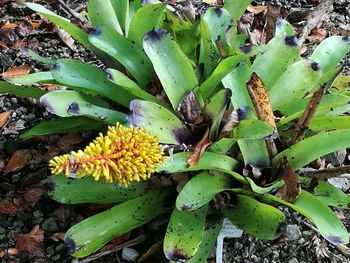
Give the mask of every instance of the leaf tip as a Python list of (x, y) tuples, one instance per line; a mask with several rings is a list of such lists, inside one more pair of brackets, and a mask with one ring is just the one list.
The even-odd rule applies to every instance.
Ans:
[(66, 245), (69, 253), (73, 253), (76, 252), (76, 248), (77, 249), (75, 241), (69, 237), (65, 237), (64, 240), (64, 242)]
[(143, 41), (146, 42), (154, 42), (159, 41), (164, 37), (165, 37), (167, 33), (168, 32), (162, 29), (153, 29), (145, 35)]
[(215, 8), (215, 12), (218, 17), (221, 17), (222, 13), (222, 9), (220, 7), (216, 7), (218, 8)]
[(165, 251), (165, 255), (168, 260), (172, 260), (178, 262), (185, 262), (189, 259), (188, 255), (187, 255), (182, 251), (178, 249), (174, 248), (173, 250), (169, 251)]
[(285, 44), (289, 46), (298, 46), (299, 44), (299, 43), (296, 37), (294, 36), (286, 36), (285, 39)]
[(90, 36), (95, 37), (101, 35), (103, 30), (102, 29), (100, 26), (97, 26), (90, 34)]

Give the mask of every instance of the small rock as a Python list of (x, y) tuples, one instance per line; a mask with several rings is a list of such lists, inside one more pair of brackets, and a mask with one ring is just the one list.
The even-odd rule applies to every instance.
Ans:
[(52, 261), (56, 261), (60, 260), (60, 256), (61, 258), (60, 254), (58, 254), (54, 255), (51, 259)]
[(329, 183), (340, 189), (341, 189), (346, 192), (346, 191), (350, 189), (350, 183), (348, 179), (344, 178), (340, 178), (334, 177), (335, 178), (331, 178), (327, 180)]
[(303, 245), (306, 241), (302, 236), (298, 241), (299, 246), (300, 245)]
[(46, 219), (42, 225), (42, 229), (45, 231), (52, 232), (58, 231), (58, 226), (54, 218), (50, 217), (51, 218)]
[(244, 247), (243, 246), (242, 244), (238, 242), (234, 242), (234, 249), (239, 250), (240, 250)]
[(274, 260), (278, 260), (279, 258), (279, 252), (274, 250), (272, 253), (272, 259)]
[(264, 257), (263, 263), (269, 263), (269, 260), (265, 258)]
[(269, 248), (264, 249), (261, 253), (261, 257), (265, 258), (271, 254), (272, 254), (272, 250)]
[(136, 260), (139, 256), (139, 252), (134, 249), (126, 247), (124, 247), (122, 251), (122, 258), (128, 262), (135, 262)]
[(300, 239), (302, 235), (300, 230), (298, 226), (294, 224), (292, 225), (287, 225), (286, 227), (285, 236), (291, 241), (295, 241)]
[(244, 247), (242, 255), (243, 258), (248, 258), (249, 254), (249, 252), (248, 247)]
[(299, 262), (296, 258), (292, 258), (287, 262), (290, 263), (299, 263)]

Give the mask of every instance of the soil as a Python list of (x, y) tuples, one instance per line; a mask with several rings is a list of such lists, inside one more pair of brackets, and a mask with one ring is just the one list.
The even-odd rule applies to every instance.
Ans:
[[(9, 117), (0, 131), (0, 262), (78, 262), (69, 255), (61, 238), (63, 233), (76, 223), (99, 210), (99, 207), (89, 205), (81, 206), (72, 206), (62, 205), (50, 199), (45, 191), (45, 181), (48, 175), (47, 162), (52, 156), (76, 149), (87, 142), (93, 134), (85, 133), (39, 137), (29, 141), (22, 141), (17, 136), (44, 119), (53, 118), (37, 101), (8, 95), (0, 95), (0, 113), (10, 112)], [(241, 239), (227, 239), (224, 246), (224, 262), (261, 262), (265, 263), (272, 262), (304, 263), (315, 262), (350, 262), (348, 258), (344, 256), (315, 232), (311, 224), (297, 213), (284, 209), (288, 219), (286, 235), (272, 242), (266, 242), (244, 235)], [(89, 63), (100, 64), (92, 55), (76, 43), (74, 51), (64, 43), (49, 23), (43, 23), (40, 17), (21, 7), (13, 1), (0, 0), (0, 25), (16, 22), (20, 27), (0, 30), (0, 72), (22, 65), (31, 66), (34, 71), (47, 69), (46, 65), (21, 55), (21, 48), (29, 47), (44, 57), (74, 58), (82, 59)], [(336, 0), (332, 10), (318, 27), (324, 29), (328, 35), (350, 35), (350, 0)], [(254, 5), (264, 5), (271, 3), (282, 6), (286, 14), (303, 10), (307, 13), (319, 4), (317, 0), (275, 0), (273, 1), (255, 1)], [(125, 253), (143, 253), (144, 247), (136, 246), (134, 251), (114, 252), (89, 262), (126, 262)], [(48, 8), (68, 18), (72, 18), (70, 13), (56, 0), (34, 2), (46, 4)], [(339, 165), (349, 161), (349, 153), (343, 152), (326, 161), (327, 165)], [(66, 1), (70, 8), (80, 11), (85, 8), (85, 1)], [(337, 211), (340, 218), (350, 231), (350, 215), (345, 211)], [(196, 0), (195, 5), (196, 10), (204, 10), (208, 5)], [(305, 24), (305, 19), (294, 23), (301, 29)], [(136, 236), (147, 230), (148, 226), (132, 235)], [(33, 28), (34, 23), (41, 23), (40, 28)], [(124, 240), (117, 240), (114, 245)], [(13, 157), (16, 152), (19, 158)], [(343, 190), (348, 193), (349, 189)]]

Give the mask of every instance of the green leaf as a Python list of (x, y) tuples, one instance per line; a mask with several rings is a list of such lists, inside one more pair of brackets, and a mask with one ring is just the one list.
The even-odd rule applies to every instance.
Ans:
[(6, 81), (14, 84), (21, 85), (29, 85), (35, 83), (56, 83), (50, 71), (47, 71), (43, 72), (39, 72), (26, 75), (18, 76), (19, 77), (10, 78), (6, 79)]
[(226, 58), (219, 63), (213, 72), (199, 88), (202, 95), (204, 101), (205, 101), (209, 98), (214, 94), (215, 94), (216, 88), (224, 77), (229, 73), (233, 71), (241, 63), (246, 59), (243, 55), (236, 55)]
[(277, 238), (280, 234), (280, 230), (281, 226), (285, 219), (284, 214), (279, 210), (269, 205), (261, 203), (250, 197), (243, 195), (236, 194), (238, 195), (234, 195), (231, 201), (231, 208), (227, 208), (224, 210), (224, 214), (232, 223), (242, 230), (255, 237), (262, 239), (272, 240)]
[(306, 95), (315, 91), (315, 88), (318, 88), (318, 81), (321, 77), (322, 73), (317, 63), (310, 61), (306, 60), (302, 60), (294, 63), (288, 67), (286, 69), (278, 79), (269, 92), (270, 101), (272, 106), (273, 110), (278, 110), (286, 104), (294, 101), (298, 101)]
[(98, 26), (95, 30), (90, 33), (89, 38), (90, 41), (94, 46), (108, 54), (123, 65), (135, 78), (141, 87), (143, 87), (147, 85), (151, 79), (153, 71), (152, 65), (147, 57), (142, 50), (138, 48), (136, 44), (111, 28), (107, 26)]
[(225, 9), (229, 12), (233, 19), (238, 20), (240, 20), (241, 17), (247, 8), (248, 6), (252, 1), (253, 0), (226, 0), (224, 6)]
[(122, 29), (124, 29), (125, 34), (125, 36), (127, 31), (128, 33), (129, 21), (129, 1), (127, 0), (110, 0), (114, 9), (114, 11), (117, 16), (117, 18)]
[(142, 40), (146, 33), (147, 33), (153, 29), (158, 27), (162, 19), (166, 5), (164, 4), (158, 4), (154, 5), (152, 4), (148, 4), (137, 10), (130, 23), (128, 34), (128, 38), (136, 43), (136, 45), (142, 48)]
[(287, 36), (285, 35), (291, 36), (295, 36), (295, 32), (293, 26), (287, 21), (283, 19), (279, 18), (278, 17), (276, 24), (275, 36)]
[[(148, 55), (152, 62), (155, 70), (172, 105), (176, 110), (183, 98), (191, 91), (199, 85), (193, 68), (189, 60), (177, 44), (170, 37), (163, 29), (156, 29), (147, 33), (143, 40), (143, 46), (147, 55)], [(197, 99), (200, 99), (197, 94)]]
[(313, 118), (309, 124), (308, 129), (312, 131), (323, 131), (327, 130), (346, 129), (350, 129), (350, 116), (322, 116), (314, 118)]
[(182, 122), (177, 116), (167, 109), (160, 105), (152, 102), (139, 100), (133, 100), (130, 104), (130, 109), (133, 115), (129, 116), (129, 121), (133, 126), (146, 128), (150, 132), (158, 136), (160, 140), (160, 142), (170, 144), (179, 144), (187, 142), (190, 136), (190, 131)]
[(350, 142), (349, 138), (350, 134), (350, 129), (345, 129), (343, 130), (330, 131), (315, 135), (305, 139), (293, 145), (285, 150), (281, 152), (272, 159), (273, 163), (275, 164), (284, 156), (288, 158), (289, 163), (293, 168), (294, 170), (298, 169), (319, 158), (329, 153), (350, 147)]
[(115, 206), (112, 208), (96, 215), (90, 217), (80, 222), (69, 229), (65, 236), (64, 240), (68, 248), (68, 252), (74, 256), (79, 258), (88, 256), (99, 249), (111, 239), (124, 234), (148, 222), (159, 215), (169, 210), (169, 204), (168, 200), (173, 193), (167, 189), (148, 193), (136, 198)]
[(102, 180), (95, 181), (91, 176), (87, 176), (80, 179), (72, 179), (61, 174), (50, 176), (47, 184), (48, 194), (51, 198), (60, 203), (69, 204), (92, 203), (104, 204), (125, 202), (146, 193), (148, 189), (148, 183), (144, 182), (138, 182), (130, 184), (128, 187), (121, 186), (115, 183), (108, 183)]
[(318, 63), (323, 72), (327, 72), (334, 69), (339, 62), (341, 61), (350, 50), (350, 36), (344, 36), (346, 37), (338, 36), (332, 36), (322, 41), (316, 48), (312, 54), (310, 58), (314, 61)]
[(227, 138), (221, 138), (221, 139), (215, 142), (210, 146), (209, 151), (212, 152), (223, 154), (226, 154), (232, 147), (237, 141), (235, 139)]
[(208, 208), (209, 207), (205, 206), (192, 212), (185, 212), (174, 209), (174, 210), (170, 218), (169, 222), (165, 236), (164, 243), (163, 247), (165, 256), (170, 260), (179, 261), (186, 261), (193, 257), (198, 250), (199, 246), (202, 241), (205, 223)]
[(270, 185), (262, 187), (257, 185), (251, 178), (247, 177), (246, 179), (249, 183), (253, 192), (257, 193), (258, 194), (263, 194), (271, 192), (271, 191), (279, 189), (280, 187), (284, 185), (284, 181), (280, 180), (279, 180), (275, 182)]
[(124, 90), (124, 93), (130, 94), (134, 96), (136, 98), (163, 105), (163, 104), (159, 99), (143, 90), (139, 87), (137, 83), (127, 77), (126, 75), (119, 71), (114, 69), (110, 68), (106, 70), (107, 74), (107, 79), (112, 82), (118, 85), (119, 87), (120, 88)]
[(90, 96), (86, 94), (80, 93), (74, 91), (62, 90), (58, 90), (46, 94), (40, 98), (40, 102), (44, 105), (47, 111), (61, 117), (81, 116), (85, 116), (97, 120), (101, 120), (113, 125), (117, 122), (123, 124), (127, 123), (126, 114), (116, 111), (105, 108), (107, 105), (105, 102), (95, 97)]
[(56, 59), (54, 59), (43, 57), (39, 55), (31, 49), (23, 48), (22, 50), (21, 48), (21, 53), (22, 53), (27, 56), (40, 62), (42, 62), (46, 64), (51, 64), (53, 65), (56, 61)]
[[(212, 175), (208, 173), (204, 172), (193, 177), (190, 181), (186, 183), (184, 187), (179, 194), (176, 200), (176, 209), (183, 211), (192, 211), (197, 209), (205, 205), (210, 202), (215, 195), (232, 187), (232, 178), (229, 174)], [(202, 190), (205, 189), (205, 191)]]
[(57, 61), (51, 71), (52, 76), (54, 77), (56, 81), (65, 85), (69, 86), (73, 89), (90, 94), (103, 96), (112, 100), (128, 108), (130, 102), (134, 97), (131, 93), (120, 87), (108, 81), (106, 77), (106, 73), (94, 66), (77, 60), (71, 60), (63, 59)]
[(112, 28), (116, 31), (121, 34), (123, 34), (123, 31), (120, 25), (116, 14), (114, 11), (113, 6), (111, 0), (89, 0), (88, 3), (87, 8), (89, 20), (94, 28), (98, 26), (104, 25), (108, 26)]
[(302, 190), (300, 194), (293, 204), (284, 201), (274, 196), (269, 195), (268, 199), (278, 202), (287, 206), (293, 209), (306, 217), (314, 224), (320, 232), (323, 237), (331, 243), (335, 245), (340, 244), (347, 244), (349, 241), (349, 235), (346, 229), (342, 223), (335, 214), (329, 207), (316, 197), (311, 194), (307, 192)]
[(296, 61), (300, 59), (299, 51), (300, 49), (300, 44), (297, 39), (293, 36), (276, 36), (269, 41), (262, 49), (260, 53), (256, 58), (253, 63), (251, 68), (251, 72), (255, 72), (262, 80), (264, 83), (266, 88), (270, 90), (278, 79), (286, 69), (290, 65)]
[(318, 181), (318, 184), (315, 189), (313, 193), (313, 195), (323, 202), (327, 205), (332, 206), (339, 208), (345, 208), (345, 209), (349, 208), (350, 204), (350, 197), (341, 190), (325, 181)]
[(340, 91), (341, 91), (345, 90), (349, 88), (350, 88), (350, 76), (348, 75), (343, 74), (339, 74), (331, 86)]
[(265, 122), (255, 119), (250, 119), (248, 120), (243, 120), (238, 123), (238, 125), (233, 128), (231, 132), (231, 137), (236, 140), (245, 139), (261, 139), (261, 140), (273, 134), (273, 128)]
[(197, 165), (193, 167), (188, 167), (187, 163), (187, 159), (190, 153), (186, 152), (181, 152), (170, 156), (165, 162), (165, 164), (157, 168), (158, 172), (172, 173), (193, 171), (206, 170), (215, 170), (223, 172), (229, 174), (242, 183), (247, 184), (246, 179), (241, 175), (232, 171), (236, 170), (240, 166), (239, 162), (232, 158), (226, 155), (210, 152), (204, 152), (199, 161)]
[(7, 93), (19, 96), (28, 97), (36, 99), (38, 99), (42, 96), (47, 93), (47, 92), (36, 87), (20, 86), (19, 86), (2, 81), (0, 81), (0, 94), (3, 93)]
[(86, 131), (97, 130), (103, 127), (104, 123), (100, 121), (96, 121), (88, 118), (82, 117), (72, 117), (68, 118), (53, 120), (47, 120), (42, 122), (38, 124), (21, 135), (20, 138), (24, 140), (27, 140), (37, 136), (60, 133), (74, 132), (81, 131)]

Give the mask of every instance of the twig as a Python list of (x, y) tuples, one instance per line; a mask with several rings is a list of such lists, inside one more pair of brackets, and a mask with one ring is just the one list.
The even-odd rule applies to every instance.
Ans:
[(76, 18), (80, 20), (78, 21), (81, 21), (81, 18), (78, 13), (73, 10), (62, 0), (58, 0), (59, 4), (71, 15)]
[(348, 180), (350, 177), (350, 175), (346, 175), (346, 174), (350, 174), (350, 165), (345, 165), (347, 166), (337, 167), (331, 168), (314, 171), (309, 171), (302, 173), (300, 173), (300, 175), (310, 177), (315, 177), (318, 179), (324, 180), (335, 177), (347, 178)]
[(124, 247), (128, 247), (133, 246), (142, 242), (146, 240), (146, 239), (145, 235), (141, 235), (137, 237), (124, 243), (113, 248), (96, 254), (89, 257), (79, 262), (82, 263), (87, 263), (97, 259), (101, 257), (118, 251), (124, 248)]

